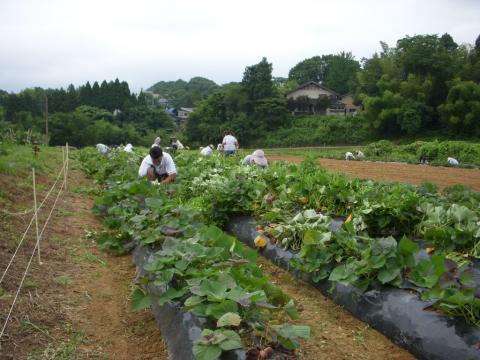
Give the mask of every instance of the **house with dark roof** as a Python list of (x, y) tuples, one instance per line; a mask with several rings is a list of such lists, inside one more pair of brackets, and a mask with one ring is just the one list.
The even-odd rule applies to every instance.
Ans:
[(301, 85), (297, 88), (286, 95), (289, 109), (293, 114), (316, 114), (341, 115), (352, 114), (360, 110), (360, 108), (353, 104), (353, 97), (349, 94), (342, 96), (334, 91), (319, 83), (312, 81), (310, 81)]

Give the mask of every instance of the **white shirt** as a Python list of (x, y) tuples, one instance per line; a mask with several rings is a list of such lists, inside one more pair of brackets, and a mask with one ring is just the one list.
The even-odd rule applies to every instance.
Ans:
[(458, 160), (454, 159), (456, 158), (448, 157), (447, 160), (450, 165), (459, 165), (459, 164)]
[(201, 155), (206, 156), (210, 156), (212, 154), (213, 150), (208, 146), (204, 148), (201, 151)]
[(245, 156), (243, 160), (242, 159), (242, 164), (245, 165), (246, 165), (250, 164), (254, 162), (253, 157), (251, 154), (246, 156)]
[(108, 153), (109, 149), (108, 146), (107, 146), (103, 144), (97, 144), (96, 147), (98, 152), (102, 154), (104, 154)]
[(133, 148), (132, 144), (128, 143), (130, 144), (128, 144), (124, 147), (124, 151), (127, 152), (133, 152)]
[(238, 142), (236, 138), (234, 136), (230, 135), (226, 135), (222, 140), (223, 148), (224, 151), (229, 151), (236, 150), (236, 145)]
[(147, 171), (151, 166), (155, 166), (155, 171), (160, 175), (165, 174), (169, 175), (177, 173), (175, 165), (173, 160), (170, 154), (163, 152), (161, 163), (158, 165), (154, 164), (150, 155), (147, 155), (143, 160), (140, 166), (138, 173), (139, 176), (142, 177), (147, 175)]
[(346, 152), (345, 154), (345, 158), (346, 160), (355, 159), (354, 155), (350, 152)]

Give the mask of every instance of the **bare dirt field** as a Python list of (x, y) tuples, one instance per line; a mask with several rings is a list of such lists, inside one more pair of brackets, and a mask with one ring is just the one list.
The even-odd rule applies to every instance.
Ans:
[[(366, 161), (348, 161), (322, 158), (318, 160), (319, 164), (331, 171), (336, 171), (344, 173), (348, 176), (355, 178), (368, 179), (386, 181), (394, 181), (413, 184), (419, 184), (427, 182), (435, 184), (442, 188), (448, 186), (459, 184), (470, 186), (474, 191), (480, 191), (480, 169), (471, 169), (444, 167), (437, 167), (425, 165), (417, 165), (401, 163), (374, 162)], [(280, 156), (272, 155), (267, 158), (272, 161), (278, 161), (282, 160), (299, 163), (303, 161), (303, 157), (299, 156), (285, 155)]]
[[(105, 229), (100, 221), (92, 214), (93, 198), (84, 192), (93, 186), (77, 169), (70, 173), (69, 192), (61, 196), (41, 242), (42, 266), (35, 257), (0, 344), (0, 360), (32, 359), (150, 359), (167, 360), (168, 355), (159, 330), (150, 310), (137, 313), (131, 310), (130, 297), (135, 271), (130, 256), (115, 257), (99, 250), (88, 234)], [(0, 286), (0, 320), (2, 327), (35, 242), (32, 234), (18, 253), (5, 281)], [(7, 215), (4, 211), (0, 216), (0, 271), (3, 272), (32, 214), (24, 217)], [(32, 202), (29, 182), (11, 175), (0, 175), (0, 186), (4, 196), (2, 207), (12, 212), (31, 206)], [(49, 177), (39, 177), (39, 188), (48, 189), (53, 182)], [(40, 227), (46, 215), (41, 213)], [(43, 198), (45, 191), (41, 191), (38, 198)], [(49, 212), (52, 204), (46, 204)]]

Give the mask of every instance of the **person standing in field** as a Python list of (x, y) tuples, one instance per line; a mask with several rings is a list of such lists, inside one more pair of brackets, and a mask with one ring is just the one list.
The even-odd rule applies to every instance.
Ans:
[(151, 181), (157, 181), (162, 184), (167, 184), (175, 180), (177, 175), (177, 171), (173, 160), (171, 156), (167, 153), (163, 152), (161, 148), (157, 146), (151, 146), (149, 153), (143, 160), (139, 168), (138, 175), (141, 177), (147, 177)]
[(234, 155), (237, 150), (238, 150), (239, 146), (238, 140), (234, 137), (231, 131), (225, 131), (223, 140), (222, 141), (222, 146), (224, 154), (224, 155), (229, 156)]

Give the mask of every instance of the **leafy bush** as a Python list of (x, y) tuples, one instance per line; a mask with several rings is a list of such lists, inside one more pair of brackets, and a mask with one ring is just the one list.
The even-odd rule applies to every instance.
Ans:
[(370, 144), (366, 146), (365, 150), (365, 154), (368, 156), (386, 156), (391, 154), (394, 148), (393, 144), (390, 141), (386, 140), (381, 140)]

